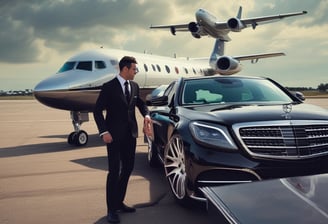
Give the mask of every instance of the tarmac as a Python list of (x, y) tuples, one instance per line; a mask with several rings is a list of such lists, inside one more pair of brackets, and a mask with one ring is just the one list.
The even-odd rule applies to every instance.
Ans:
[[(107, 223), (106, 216), (105, 186), (107, 171), (107, 161), (106, 148), (98, 136), (96, 126), (91, 113), (89, 122), (82, 124), (82, 129), (89, 133), (89, 143), (83, 147), (72, 146), (67, 143), (67, 135), (73, 131), (69, 111), (56, 110), (45, 106), (34, 100), (0, 100), (0, 220), (0, 224), (24, 223), (31, 224), (42, 223), (53, 224), (62, 223), (69, 224), (73, 223), (86, 224), (92, 223), (99, 224)], [(121, 223), (133, 224), (144, 223), (160, 224), (165, 223), (176, 224), (186, 223), (190, 224), (203, 223), (225, 223), (224, 219), (219, 217), (212, 218), (201, 204), (194, 204), (184, 208), (174, 200), (162, 169), (150, 168), (147, 161), (147, 146), (144, 142), (141, 130), (142, 119), (138, 113), (139, 137), (137, 141), (137, 149), (135, 167), (129, 183), (126, 199), (126, 203), (137, 208), (137, 213), (120, 214)], [(308, 99), (307, 102), (319, 105), (328, 109), (328, 98), (322, 99)]]
[[(87, 146), (81, 147), (72, 146), (67, 143), (67, 135), (73, 131), (69, 111), (56, 110), (45, 106), (34, 100), (0, 100), (0, 215), (0, 224), (24, 223), (28, 224), (45, 223), (50, 224), (61, 223), (98, 224), (107, 223), (106, 217), (105, 186), (107, 171), (107, 161), (106, 148), (98, 136), (96, 126), (91, 113), (90, 121), (82, 124), (82, 129), (89, 133), (89, 141)], [(213, 222), (204, 208), (199, 205), (191, 206), (187, 208), (181, 206), (174, 200), (165, 177), (163, 169), (154, 169), (149, 166), (147, 160), (147, 146), (144, 142), (142, 133), (139, 125), (139, 137), (137, 141), (137, 148), (135, 168), (130, 179), (125, 202), (137, 208), (136, 213), (126, 214), (120, 214), (121, 223), (168, 223), (172, 224), (179, 223), (209, 223)], [(140, 115), (138, 121), (142, 122)]]

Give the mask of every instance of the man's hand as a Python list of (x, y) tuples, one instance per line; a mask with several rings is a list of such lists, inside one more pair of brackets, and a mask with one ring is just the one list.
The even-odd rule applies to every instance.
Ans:
[(152, 138), (153, 136), (153, 130), (152, 121), (150, 117), (148, 116), (147, 115), (144, 119), (144, 122), (143, 131), (146, 136)]
[(107, 144), (111, 143), (113, 140), (113, 139), (110, 133), (108, 133), (110, 132), (106, 133), (103, 135), (102, 136), (103, 141)]

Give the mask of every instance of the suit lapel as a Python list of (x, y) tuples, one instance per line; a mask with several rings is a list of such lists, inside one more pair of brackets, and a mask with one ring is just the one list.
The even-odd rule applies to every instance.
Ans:
[(116, 86), (119, 90), (120, 88), (121, 95), (120, 93), (120, 98), (128, 104), (129, 104), (126, 100), (125, 93), (124, 95), (124, 90), (123, 90), (119, 80), (117, 79), (119, 78), (115, 78), (116, 80)]

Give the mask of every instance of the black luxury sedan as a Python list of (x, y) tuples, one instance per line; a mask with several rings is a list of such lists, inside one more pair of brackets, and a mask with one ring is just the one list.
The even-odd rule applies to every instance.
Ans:
[(186, 202), (189, 198), (203, 200), (204, 196), (200, 190), (201, 187), (251, 182), (261, 180), (324, 173), (328, 173), (328, 111), (320, 107), (303, 103), (301, 95), (292, 93), (273, 80), (268, 78), (239, 76), (205, 76), (196, 78), (181, 78), (167, 86), (164, 92), (147, 96), (147, 102), (151, 109), (151, 115), (153, 122), (153, 136), (148, 136), (148, 161), (151, 166), (163, 165), (171, 189), (176, 199), (181, 202)]

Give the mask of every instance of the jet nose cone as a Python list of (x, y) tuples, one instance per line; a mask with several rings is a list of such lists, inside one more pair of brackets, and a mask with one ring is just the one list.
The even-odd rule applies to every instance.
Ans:
[(67, 84), (61, 75), (58, 74), (57, 76), (57, 74), (52, 76), (41, 81), (35, 86), (34, 90), (35, 92), (52, 91), (58, 90), (67, 89)]
[(93, 85), (91, 88), (87, 85), (90, 80), (84, 79), (84, 80), (77, 76), (77, 73), (59, 73), (49, 77), (43, 80), (36, 85), (34, 89), (34, 95), (37, 100), (41, 103), (45, 105), (50, 107), (64, 110), (77, 111), (92, 111), (94, 105), (99, 93), (100, 87)]
[(61, 92), (67, 90), (68, 84), (65, 80), (64, 77), (59, 74), (56, 74), (52, 76), (43, 80), (36, 85), (34, 89), (33, 93), (35, 97), (39, 102), (48, 106), (58, 108), (58, 104), (60, 104), (57, 99), (58, 95)]
[(44, 91), (48, 90), (48, 86), (47, 82), (48, 82), (47, 80), (43, 80), (39, 82), (34, 88), (34, 92), (37, 92)]

